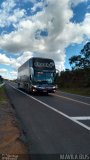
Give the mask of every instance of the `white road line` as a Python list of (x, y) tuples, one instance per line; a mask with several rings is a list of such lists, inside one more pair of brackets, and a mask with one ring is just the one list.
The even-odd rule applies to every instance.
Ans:
[(55, 96), (69, 100), (79, 103), (90, 106), (90, 104), (88, 103), (87, 103), (77, 100), (63, 96), (56, 94), (55, 95)]
[[(90, 97), (89, 96), (85, 96), (77, 94), (67, 92), (61, 91), (59, 91), (59, 93), (63, 93), (71, 95), (73, 95), (86, 98), (89, 99), (90, 99)], [(58, 91), (57, 90), (57, 92), (58, 92)]]
[(86, 125), (82, 123), (77, 121), (71, 117), (58, 110), (47, 104), (37, 99), (32, 96), (31, 96), (24, 92), (20, 90), (9, 84), (11, 87), (25, 95), (29, 97), (30, 98), (31, 98), (36, 101), (40, 103), (41, 104), (42, 104), (48, 108), (63, 116), (68, 119), (72, 121), (77, 124), (78, 124), (84, 128), (90, 131), (90, 127), (89, 127)]
[(72, 117), (72, 119), (77, 120), (90, 120), (90, 116), (82, 116), (78, 117)]
[(0, 83), (0, 87), (1, 87), (6, 83), (2, 83), (1, 85)]

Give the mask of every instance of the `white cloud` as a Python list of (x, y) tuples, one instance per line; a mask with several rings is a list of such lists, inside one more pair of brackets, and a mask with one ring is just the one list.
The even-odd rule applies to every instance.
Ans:
[(9, 12), (10, 12), (12, 8), (14, 8), (16, 5), (15, 0), (8, 0), (4, 1), (1, 5), (1, 7), (5, 13), (6, 11)]
[(37, 2), (39, 3), (35, 3), (35, 5), (31, 8), (32, 12), (34, 12), (38, 9), (36, 8), (43, 8), (44, 6), (43, 2)]
[[(28, 17), (28, 21), (27, 19), (21, 20), (18, 26), (18, 30), (9, 34), (9, 35), (7, 34), (0, 38), (1, 42), (1, 47), (8, 50), (12, 52), (22, 51), (29, 50), (33, 52), (37, 52), (46, 54), (46, 56), (49, 55), (49, 52), (51, 52), (53, 51), (54, 55), (59, 49), (59, 46), (56, 45), (60, 43), (55, 41), (56, 38), (63, 30), (65, 23), (69, 21), (70, 17), (72, 17), (72, 12), (69, 8), (67, 4), (65, 7), (65, 2), (59, 3), (59, 0), (58, 0), (56, 4), (55, 0), (51, 1), (49, 0), (49, 5), (45, 10), (45, 11), (40, 12), (35, 15), (31, 17)], [(35, 39), (35, 33), (38, 29), (42, 29), (47, 28), (48, 32), (48, 37), (44, 38), (42, 36), (40, 40)], [(51, 53), (50, 53), (50, 57), (52, 56), (53, 57)], [(41, 56), (43, 56), (42, 54)], [(58, 16), (59, 15), (61, 16)]]
[(0, 74), (3, 78), (8, 79), (8, 70), (5, 68), (1, 68), (0, 70)]
[[(8, 61), (7, 64), (11, 64), (15, 68), (19, 67), (21, 64), (32, 56), (38, 56), (51, 58), (55, 60), (57, 66), (60, 70), (64, 69), (65, 55), (65, 48), (69, 45), (73, 43), (79, 43), (83, 42), (84, 38), (84, 34), (85, 35), (89, 38), (90, 38), (90, 13), (86, 14), (84, 21), (82, 23), (78, 23), (76, 24), (71, 22), (70, 20), (73, 16), (73, 12), (71, 8), (72, 3), (75, 6), (82, 2), (86, 2), (88, 0), (75, 0), (77, 1), (71, 0), (62, 0), (61, 4), (60, 1), (61, 0), (57, 0), (57, 4), (55, 0), (47, 0), (47, 2), (48, 6), (43, 9), (42, 11), (37, 13), (37, 14), (30, 16), (26, 16), (25, 14), (25, 10), (23, 10), (17, 9), (17, 12), (14, 11), (12, 15), (9, 15), (8, 20), (9, 18), (9, 22), (13, 22), (14, 25), (16, 30), (11, 32), (12, 33), (3, 33), (3, 34), (0, 38), (0, 46), (1, 48), (10, 52), (16, 53), (18, 52), (23, 53), (21, 56), (16, 59), (11, 59), (11, 60), (7, 58), (6, 61)], [(39, 34), (37, 39), (35, 39), (36, 32), (41, 30), (45, 30), (45, 28), (48, 32), (48, 34), (46, 37)], [(35, 11), (37, 7), (42, 7), (44, 3), (40, 2), (39, 3), (35, 3), (35, 4), (31, 10)], [(16, 5), (14, 0), (13, 1), (13, 5), (11, 5), (11, 10)], [(12, 2), (9, 0), (10, 4)], [(23, 0), (26, 1), (30, 1), (28, 0)], [(5, 59), (3, 62), (5, 63)]]
[(17, 76), (17, 72), (16, 71), (12, 71), (11, 70), (10, 75), (16, 78)]
[[(9, 24), (11, 21), (11, 23), (15, 23), (19, 21), (23, 16), (24, 18), (25, 12), (25, 10), (24, 9), (20, 10), (19, 8), (17, 9), (15, 9), (12, 15), (11, 14), (8, 18)], [(12, 25), (14, 26), (15, 24)]]
[(4, 64), (9, 65), (11, 64), (11, 60), (4, 54), (1, 54), (0, 52), (0, 64)]
[(4, 68), (2, 69), (0, 69), (0, 75), (2, 75), (2, 77), (8, 79), (8, 78), (11, 79), (16, 79), (17, 77), (17, 70), (19, 66), (20, 68), (20, 64), (21, 65), (30, 58), (32, 57), (32, 53), (28, 51), (29, 52), (24, 52), (22, 55), (15, 59), (13, 58), (9, 58), (4, 54), (0, 54), (0, 64), (11, 65), (13, 70), (11, 71), (8, 70)]
[(1, 54), (0, 52), (0, 64), (9, 65), (11, 65), (15, 71), (16, 70), (17, 70), (19, 66), (23, 64), (25, 62), (34, 55), (33, 54), (33, 53), (29, 51), (25, 52), (21, 55), (17, 57), (19, 58), (14, 59), (16, 58), (10, 58), (5, 55), (6, 54)]
[(18, 67), (28, 60), (30, 58), (33, 56), (33, 53), (29, 51), (25, 52), (20, 56), (16, 59), (16, 61), (14, 65), (14, 67), (18, 69)]
[(7, 79), (12, 80), (17, 78), (17, 72), (11, 71), (13, 72), (10, 72), (6, 69), (2, 68), (4, 69), (0, 69), (0, 75), (5, 79)]
[(1, 5), (0, 14), (0, 27), (3, 27), (8, 26), (12, 24), (14, 27), (14, 23), (18, 23), (16, 22), (20, 21), (21, 18), (25, 16), (25, 14), (26, 14), (24, 9), (22, 9), (16, 8), (18, 9), (15, 8), (17, 3), (16, 2), (18, 1), (12, 0), (8, 0), (4, 1)]
[(87, 13), (85, 16), (85, 18), (82, 24), (82, 29), (84, 34), (85, 33), (89, 39), (90, 37), (90, 28), (89, 30), (90, 26), (90, 13)]
[(0, 70), (0, 76), (2, 73), (6, 73), (7, 71), (7, 69), (3, 68), (1, 69)]
[[(7, 65), (12, 67), (13, 71), (13, 72), (17, 72), (17, 68), (20, 66), (20, 62), (19, 64), (17, 60), (18, 59), (12, 58), (7, 57), (5, 54), (1, 54), (0, 52), (0, 64), (4, 64), (5, 65), (5, 69), (1, 69), (0, 72), (2, 71), (2, 74), (6, 74), (5, 73), (7, 70), (7, 75), (3, 75), (1, 76), (5, 76), (4, 77), (9, 75), (10, 78), (11, 73), (6, 69), (7, 67), (6, 68)], [(16, 78), (16, 75), (12, 74), (12, 79), (15, 75)]]

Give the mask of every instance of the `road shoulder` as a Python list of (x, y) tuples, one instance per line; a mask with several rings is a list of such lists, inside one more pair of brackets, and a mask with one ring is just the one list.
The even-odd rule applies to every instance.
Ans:
[(3, 97), (0, 102), (0, 154), (15, 154), (20, 155), (18, 154), (24, 155), (28, 155), (28, 152), (27, 147), (22, 137), (23, 137), (23, 133), (18, 123), (18, 121), (16, 117), (15, 112), (11, 105), (5, 92), (5, 88), (3, 86), (3, 90), (4, 91), (0, 92), (0, 97)]

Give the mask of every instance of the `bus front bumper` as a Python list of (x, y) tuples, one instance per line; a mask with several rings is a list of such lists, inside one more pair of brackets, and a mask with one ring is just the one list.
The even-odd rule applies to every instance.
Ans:
[(50, 87), (37, 86), (33, 86), (33, 92), (44, 92), (48, 93), (46, 92), (51, 93), (55, 93), (57, 87), (56, 86)]

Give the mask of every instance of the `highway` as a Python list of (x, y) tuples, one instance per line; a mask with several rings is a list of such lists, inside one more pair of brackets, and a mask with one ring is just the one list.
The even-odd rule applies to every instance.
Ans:
[(25, 92), (17, 89), (17, 85), (14, 83), (9, 82), (5, 84), (8, 96), (12, 105), (14, 106), (16, 113), (20, 121), (20, 123), (25, 134), (26, 139), (28, 144), (28, 149), (30, 154), (82, 154), (90, 154), (90, 98), (88, 97), (81, 96), (62, 92), (58, 91), (54, 94), (44, 95), (38, 94), (32, 95)]

